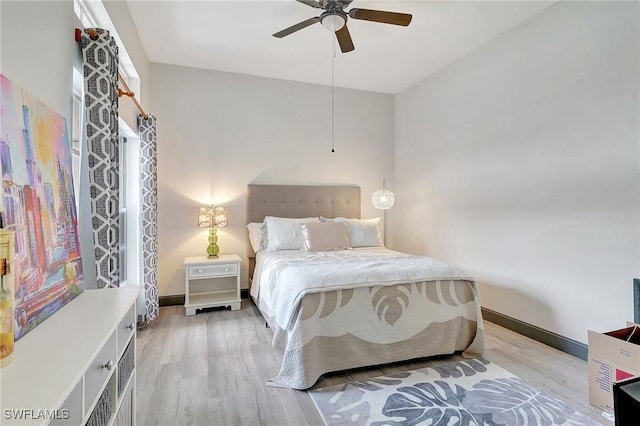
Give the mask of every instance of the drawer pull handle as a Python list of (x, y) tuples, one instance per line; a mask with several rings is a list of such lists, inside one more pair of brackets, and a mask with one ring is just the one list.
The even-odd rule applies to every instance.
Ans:
[(108, 361), (108, 362), (102, 365), (102, 368), (105, 369), (109, 371), (111, 371), (114, 365), (113, 361), (111, 360)]
[(129, 324), (125, 327), (130, 330), (134, 330), (135, 327), (135, 323), (134, 324), (133, 322)]
[(227, 272), (229, 271), (229, 268), (224, 268), (224, 271)]
[(202, 274), (204, 272), (203, 269), (199, 269), (198, 268), (197, 273)]

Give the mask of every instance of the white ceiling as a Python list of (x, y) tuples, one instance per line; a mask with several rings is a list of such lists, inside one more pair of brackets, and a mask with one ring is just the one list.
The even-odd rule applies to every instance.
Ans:
[[(274, 38), (271, 34), (318, 14), (322, 11), (292, 0), (178, 1), (127, 0), (131, 15), (150, 61), (185, 66), (328, 85), (331, 80), (333, 34), (318, 23), (281, 39)], [(551, 1), (438, 1), (413, 0), (407, 1), (356, 0), (347, 8), (366, 8), (411, 13), (414, 18), (408, 27), (403, 27), (350, 19), (348, 25), (355, 47), (354, 51), (343, 55), (336, 46), (335, 69), (335, 86), (396, 94), (484, 44), (491, 39), (526, 20), (555, 2)]]

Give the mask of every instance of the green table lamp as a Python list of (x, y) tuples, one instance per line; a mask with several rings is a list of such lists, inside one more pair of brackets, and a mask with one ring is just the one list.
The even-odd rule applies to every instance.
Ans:
[(209, 243), (207, 250), (208, 258), (218, 258), (219, 248), (217, 244), (218, 237), (217, 236), (217, 228), (228, 227), (228, 212), (226, 207), (220, 206), (206, 206), (206, 207), (199, 207), (198, 228), (209, 228), (209, 235), (208, 239)]

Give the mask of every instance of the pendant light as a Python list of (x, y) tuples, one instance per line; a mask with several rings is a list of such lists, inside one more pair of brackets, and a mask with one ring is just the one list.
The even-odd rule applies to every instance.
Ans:
[(372, 204), (376, 209), (387, 210), (393, 207), (395, 201), (395, 197), (393, 192), (385, 188), (385, 181), (383, 178), (383, 183), (382, 188), (374, 192), (372, 196)]

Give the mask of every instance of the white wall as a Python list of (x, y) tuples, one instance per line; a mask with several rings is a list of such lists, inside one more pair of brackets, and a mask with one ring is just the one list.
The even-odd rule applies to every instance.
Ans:
[(380, 186), (384, 176), (392, 184), (393, 163), (394, 101), (391, 95), (351, 90), (336, 89), (336, 153), (331, 153), (330, 87), (228, 73), (151, 63), (151, 107), (158, 120), (159, 276), (159, 295), (184, 294), (183, 260), (185, 256), (205, 255), (208, 231), (197, 227), (197, 207), (213, 203), (229, 206), (229, 227), (218, 230), (220, 253), (237, 253), (243, 257), (242, 283), (247, 286), (246, 259), (247, 250), (246, 211), (246, 192), (248, 183), (326, 184), (331, 183), (361, 185), (363, 217), (380, 216), (369, 202), (372, 193)]
[(588, 328), (604, 331), (622, 326), (632, 318), (632, 278), (640, 276), (639, 69), (638, 2), (560, 2), (396, 97), (396, 206), (390, 212), (392, 244), (399, 249), (440, 258), (466, 270), (479, 280), (482, 306), (584, 343)]
[(74, 29), (80, 24), (73, 10), (73, 2), (32, 1), (28, 2), (10, 1), (0, 1), (1, 20), (0, 28), (1, 38), (0, 72), (16, 84), (25, 88), (43, 102), (70, 120), (72, 104), (72, 66), (82, 63), (77, 44), (74, 41)]

